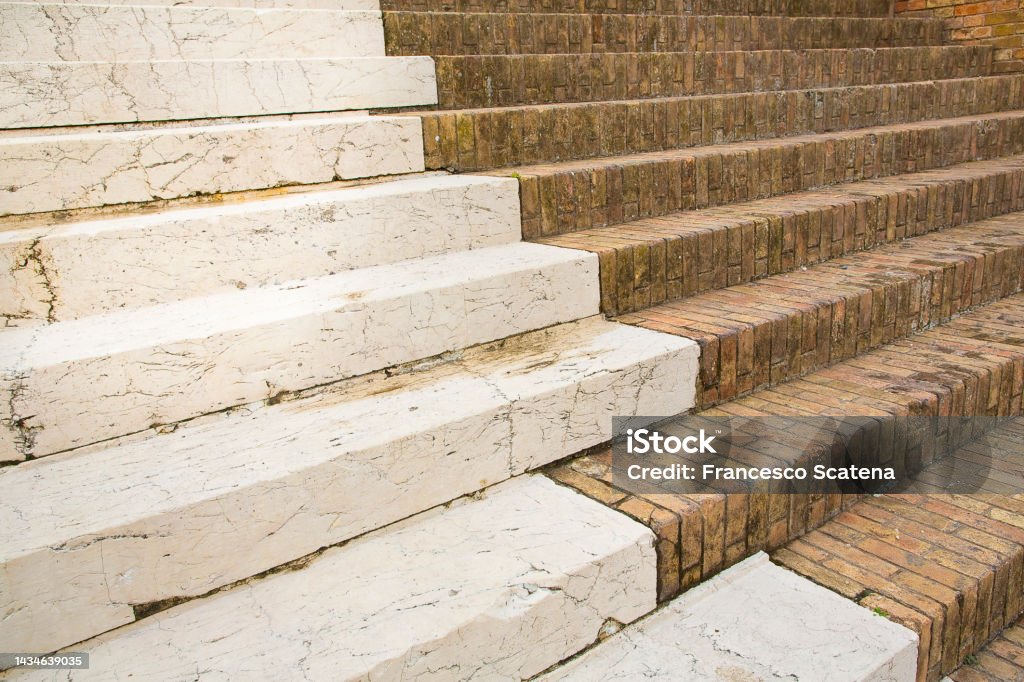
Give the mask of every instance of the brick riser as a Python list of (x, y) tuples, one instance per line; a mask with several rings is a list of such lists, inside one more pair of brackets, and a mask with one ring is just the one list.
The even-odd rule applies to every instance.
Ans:
[[(1021, 414), (1021, 399), (1024, 386), (1024, 338), (1018, 333), (1024, 323), (1024, 297), (1018, 295), (991, 305), (925, 333), (871, 351), (857, 358), (700, 413), (709, 417), (790, 415), (817, 416), (873, 415), (883, 424), (899, 415), (1008, 417)], [(839, 495), (731, 495), (631, 494), (612, 485), (610, 450), (604, 449), (552, 467), (547, 472), (551, 477), (650, 526), (658, 538), (659, 596), (663, 601), (761, 549), (775, 549), (819, 527), (859, 498)], [(967, 444), (979, 433), (953, 431), (925, 434), (926, 439), (897, 443), (908, 452), (917, 452), (921, 462), (929, 462), (939, 447)]]
[(1021, 620), (1007, 628), (996, 637), (976, 656), (974, 661), (966, 663), (956, 671), (949, 675), (953, 682), (1001, 682), (1012, 679), (1024, 679), (1024, 620)]
[(882, 17), (890, 14), (889, 0), (381, 0), (381, 10), (390, 11), (502, 12), (548, 13), (670, 14), (741, 14), (807, 16), (857, 16)]
[(609, 315), (629, 313), (677, 299), (778, 274), (884, 244), (1024, 209), (1024, 159), (1016, 157), (1005, 160), (987, 161), (877, 180), (839, 185), (831, 189), (790, 194), (759, 201), (636, 221), (631, 223), (576, 232), (540, 240), (551, 245), (588, 250), (598, 254), (600, 262), (602, 311)]
[(584, 55), (435, 56), (439, 109), (450, 109), (630, 99), (824, 87), (838, 87), (877, 84), (881, 78), (889, 83), (986, 76), (991, 74), (992, 47), (909, 47), (905, 48), (652, 53), (611, 53)]
[(1024, 108), (1024, 75), (996, 78), (943, 80), (913, 83), (656, 99), (426, 112), (421, 112), (426, 168), (466, 172), (521, 165), (650, 152), (726, 143), (973, 115)]
[(385, 12), (384, 17), (385, 35), (390, 55), (575, 54), (614, 52), (662, 52), (844, 48), (912, 47), (943, 44), (943, 25), (937, 20), (915, 20), (725, 16), (608, 15), (598, 14), (484, 14)]
[(770, 197), (811, 188), (949, 166), (964, 162), (1012, 155), (1024, 152), (1024, 114), (1015, 113), (828, 134), (612, 158), (553, 165), (541, 165), (496, 171), (492, 174), (519, 176), (524, 238), (533, 239), (678, 212)]

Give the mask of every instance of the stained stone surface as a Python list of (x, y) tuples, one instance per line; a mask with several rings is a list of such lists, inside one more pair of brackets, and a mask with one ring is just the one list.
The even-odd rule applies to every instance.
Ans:
[(823, 682), (913, 682), (916, 678), (917, 634), (773, 563), (761, 552), (680, 596), (657, 613), (612, 637), (585, 654), (541, 678), (544, 682), (567, 681), (660, 679), (717, 682), (724, 680), (815, 680)]
[(0, 137), (0, 215), (51, 211), (219, 193), (423, 171), (422, 131), (419, 120), (414, 117), (346, 115), (281, 121), (192, 126), (171, 126), (116, 132), (110, 131)]
[(0, 389), (7, 398), (0, 407), (0, 462), (14, 454), (39, 456), (237, 405), (362, 374), (516, 334), (593, 315), (598, 312), (598, 262), (594, 254), (526, 243), (518, 243), (356, 270), (323, 277), (89, 317), (40, 327), (8, 330), (0, 350)]
[(0, 231), (0, 316), (8, 326), (26, 326), (184, 299), (189, 297), (248, 288), (445, 253), (515, 242), (520, 236), (518, 185), (514, 180), (473, 176), (432, 176), (329, 191), (304, 193), (286, 197), (62, 224), (15, 231)]
[[(480, 499), (426, 512), (330, 551), (297, 572), (285, 573), (162, 613), (74, 648), (91, 653), (91, 670), (72, 674), (70, 679), (172, 679), (199, 671), (203, 679), (292, 679), (297, 667), (309, 679), (354, 679), (364, 675), (388, 679), (430, 677), (521, 677), (535, 674), (594, 641), (606, 618), (629, 623), (655, 606), (655, 560), (652, 533), (641, 524), (542, 477), (522, 476), (487, 490)], [(93, 620), (62, 605), (59, 618), (34, 629), (3, 623), (5, 645), (31, 647), (58, 640), (74, 641), (87, 625), (96, 633), (131, 619), (130, 608)], [(244, 545), (234, 536), (217, 544), (221, 557)], [(52, 679), (52, 673), (28, 674), (13, 671), (0, 679)], [(149, 566), (137, 566), (133, 571), (143, 574)], [(20, 612), (13, 619), (26, 623)]]
[(337, 58), (159, 61), (134, 62), (0, 63), (0, 128), (27, 128), (149, 121), (159, 121), (322, 112), (436, 104), (433, 60), (426, 57), (357, 57)]
[(109, 62), (251, 58), (352, 57), (385, 55), (383, 29), (380, 14), (374, 11), (314, 11), (290, 9), (275, 10), (187, 5), (157, 6), (147, 0), (136, 6), (58, 2), (0, 2), (0, 62), (57, 62), (64, 61)]

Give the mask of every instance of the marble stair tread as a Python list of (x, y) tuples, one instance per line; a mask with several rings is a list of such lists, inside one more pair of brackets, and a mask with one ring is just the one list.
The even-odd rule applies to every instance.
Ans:
[(524, 476), (492, 488), (480, 497), (430, 511), (321, 554), (300, 569), (275, 575), (163, 612), (75, 647), (90, 654), (90, 670), (0, 673), (1, 680), (57, 679), (120, 680), (127, 679), (295, 679), (456, 679), (465, 678), (522, 679), (537, 673), (595, 641), (607, 619), (628, 623), (654, 608), (654, 552), (649, 529), (542, 477)]
[(598, 313), (597, 256), (583, 252), (527, 243), (517, 243), (343, 272), (335, 275), (220, 294), (0, 333), (0, 385), (9, 397), (0, 413), (6, 428), (0, 429), (0, 461), (40, 456), (242, 404), (351, 377)]
[(408, 116), (372, 116), (348, 114), (263, 122), (183, 124), (128, 130), (100, 130), (83, 132), (63, 128), (60, 133), (0, 136), (0, 216), (58, 211), (206, 195), (417, 172), (424, 170), (421, 122)]
[[(0, 640), (19, 650), (54, 650), (132, 620), (133, 606), (204, 593), (274, 567), (609, 440), (613, 415), (678, 413), (692, 407), (697, 348), (684, 339), (608, 322), (595, 317), (467, 350), (451, 361), (402, 372), (383, 372), (319, 389), (272, 406), (260, 405), (199, 418), (168, 433), (153, 432), (0, 470), (0, 580), (11, 614), (0, 623)], [(225, 543), (249, 548), (244, 552), (224, 552)]]
[(590, 680), (681, 679), (711, 682), (728, 679), (812, 679), (824, 682), (914, 682), (916, 673), (917, 636), (913, 631), (875, 615), (801, 576), (771, 563), (765, 553), (758, 553), (675, 599), (656, 613), (614, 635), (586, 653), (539, 679), (548, 682), (563, 680)]
[(141, 1), (136, 4), (115, 5), (56, 2), (0, 2), (0, 31), (6, 38), (0, 45), (0, 62), (114, 62), (164, 60), (385, 56), (385, 48), (380, 13), (373, 11), (324, 11), (201, 6), (193, 4), (160, 6)]
[(517, 242), (520, 235), (518, 185), (513, 179), (432, 175), (346, 188), (124, 216), (74, 221), (51, 221), (36, 227), (0, 232), (0, 317), (9, 326), (28, 326), (279, 283), (415, 258)]
[(163, 60), (103, 62), (0, 62), (0, 128), (29, 128), (137, 122), (171, 121), (233, 117), (326, 112), (427, 105), (437, 103), (433, 61), (428, 57), (376, 57), (334, 58)]

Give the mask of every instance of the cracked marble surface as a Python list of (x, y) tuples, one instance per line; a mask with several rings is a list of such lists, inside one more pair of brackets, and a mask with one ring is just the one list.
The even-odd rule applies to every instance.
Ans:
[(91, 5), (62, 2), (0, 2), (0, 62), (59, 62), (63, 61), (108, 62), (250, 58), (268, 59), (277, 58), (385, 56), (382, 20), (379, 12), (314, 11), (287, 9), (252, 9), (182, 5), (157, 7), (142, 3), (136, 6)]
[(212, 60), (122, 62), (0, 63), (0, 128), (30, 128), (144, 121), (167, 121), (260, 115), (342, 111), (433, 104), (437, 102), (433, 60), (428, 57), (355, 57), (351, 58)]
[[(296, 400), (199, 418), (168, 433), (41, 459), (0, 471), (0, 594), (8, 598), (0, 612), (14, 614), (0, 621), (0, 640), (31, 650), (53, 650), (131, 620), (130, 605), (205, 592), (387, 524), (610, 439), (612, 417), (618, 414), (679, 412), (692, 407), (697, 348), (691, 341), (594, 318), (471, 349), (454, 361), (404, 373), (383, 372), (337, 384)], [(223, 552), (225, 544), (250, 548), (245, 553)], [(61, 618), (53, 618), (54, 604), (59, 604)]]
[(771, 563), (765, 553), (759, 553), (682, 595), (649, 618), (623, 630), (576, 659), (541, 678), (544, 682), (568, 681), (657, 679), (708, 682), (731, 680), (845, 682), (913, 682), (916, 678), (917, 634), (797, 575)]
[(222, 409), (354, 376), (599, 313), (598, 264), (595, 254), (528, 243), (516, 243), (349, 271), (330, 276), (116, 312), (42, 326), (5, 330), (1, 351), (0, 462), (16, 454), (40, 456)]
[(189, 297), (261, 286), (415, 258), (516, 242), (520, 237), (518, 184), (512, 179), (465, 176), (433, 176), (263, 200), (77, 223), (30, 230), (0, 232), (0, 327), (24, 326), (185, 299)]
[[(594, 641), (606, 618), (628, 623), (655, 607), (655, 556), (651, 531), (626, 517), (542, 477), (521, 476), (485, 491), (481, 499), (461, 499), (449, 507), (425, 512), (326, 552), (297, 572), (284, 573), (166, 611), (75, 647), (93, 656), (87, 679), (169, 679), (200, 671), (202, 679), (293, 679), (297, 668), (309, 679), (408, 679), (424, 677), (522, 678), (537, 673)], [(23, 629), (12, 631), (5, 643), (29, 646)], [(46, 679), (54, 673), (27, 674), (11, 671), (8, 679)], [(118, 624), (113, 620), (93, 627)]]
[(29, 136), (0, 138), (0, 216), (219, 193), (423, 171), (422, 129), (418, 117), (353, 115), (270, 122), (161, 128), (133, 131)]
[[(380, 10), (379, 0), (187, 0), (188, 5), (203, 7), (255, 8), (262, 9), (284, 8), (333, 10), (338, 11), (361, 10)], [(184, 0), (143, 0), (103, 0), (104, 5), (118, 6), (125, 5), (136, 6), (142, 4), (149, 6), (181, 5)], [(97, 0), (60, 0), (66, 4), (74, 5), (81, 4), (96, 4)]]

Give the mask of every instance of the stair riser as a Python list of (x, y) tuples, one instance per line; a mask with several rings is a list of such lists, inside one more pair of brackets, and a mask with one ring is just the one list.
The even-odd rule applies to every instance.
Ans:
[(0, 63), (0, 128), (26, 128), (148, 121), (161, 121), (340, 111), (433, 104), (436, 100), (432, 60), (421, 57), (370, 57), (353, 59), (181, 61), (110, 63)]
[(708, 96), (483, 110), (423, 112), (419, 115), (423, 122), (426, 168), (459, 171), (477, 171), (500, 167), (649, 152), (698, 146), (867, 127), (989, 113), (1024, 108), (1024, 76), (1016, 76), (789, 92), (747, 93)]
[(106, 62), (251, 58), (353, 57), (385, 55), (380, 14), (374, 12), (339, 12), (259, 11), (190, 6), (162, 7), (153, 6), (127, 7), (76, 4), (64, 2), (51, 4), (35, 3), (0, 3), (0, 31), (6, 38), (0, 49), (0, 61), (36, 62), (87, 61)]
[[(277, 9), (326, 9), (338, 11), (379, 11), (379, 0), (190, 0), (188, 5), (202, 7)], [(145, 0), (145, 5), (152, 6), (180, 5), (182, 0)], [(136, 6), (140, 4), (139, 0), (104, 0), (104, 4), (118, 6), (125, 5)], [(96, 0), (60, 0), (62, 4), (76, 5), (81, 4), (96, 4)]]
[(1002, 116), (967, 122), (938, 122), (899, 130), (869, 129), (814, 138), (801, 138), (716, 152), (699, 149), (685, 155), (632, 159), (627, 163), (594, 163), (591, 168), (519, 168), (516, 172), (520, 176), (524, 238), (533, 239), (672, 213), (770, 197), (806, 189), (923, 170), (1024, 152), (1024, 116)]
[(627, 14), (693, 14), (697, 15), (736, 14), (805, 16), (828, 16), (883, 17), (889, 15), (889, 0), (625, 0), (514, 0), (383, 0), (381, 9), (393, 11), (419, 11), (546, 13)]
[[(692, 406), (692, 390), (680, 379), (696, 372), (696, 345), (666, 336), (605, 323), (611, 332), (586, 348), (566, 349), (562, 367), (521, 378), (513, 374), (475, 381), (458, 375), (436, 385), (410, 391), (387, 390), (396, 380), (379, 377), (371, 381), (360, 404), (331, 408), (335, 396), (325, 395), (326, 410), (298, 401), (249, 415), (233, 415), (185, 426), (159, 439), (173, 469), (152, 472), (153, 461), (127, 445), (56, 464), (80, 486), (119, 486), (144, 478), (131, 489), (151, 504), (130, 523), (110, 524), (97, 534), (64, 529), (67, 541), (20, 552), (3, 564), (4, 593), (15, 596), (15, 615), (0, 624), (3, 641), (30, 651), (49, 651), (129, 622), (134, 618), (131, 606), (172, 598), (198, 595), (372, 530), (609, 439), (612, 416), (634, 412), (682, 411)], [(52, 460), (17, 467), (0, 476), (8, 505), (28, 504), (38, 509), (61, 505), (38, 490), (28, 499), (34, 468)], [(584, 353), (600, 369), (577, 381), (567, 381), (575, 353)], [(630, 360), (626, 351), (646, 342), (651, 353), (640, 363)], [(246, 452), (224, 441), (243, 430), (252, 449)], [(225, 539), (254, 549), (241, 554), (223, 552)], [(60, 609), (60, 628), (54, 626), (55, 609)], [(210, 477), (215, 463), (221, 474)], [(275, 451), (288, 448), (287, 458)]]
[(671, 331), (699, 342), (702, 348), (697, 407), (703, 409), (859, 355), (868, 350), (929, 328), (969, 309), (1020, 292), (1024, 250), (1024, 238), (1018, 237), (1019, 221), (996, 220), (969, 226), (981, 246), (972, 247), (963, 230), (912, 243), (903, 249), (887, 248), (856, 259), (844, 259), (788, 277), (763, 281), (750, 288), (730, 289), (679, 302), (674, 309), (660, 308), (623, 317), (623, 321), (662, 331)]
[[(591, 644), (607, 619), (628, 623), (654, 608), (654, 558), (647, 529), (547, 481), (530, 477), (492, 488), (484, 498), (433, 511), (325, 553), (297, 572), (281, 574), (172, 610), (103, 638), (76, 645), (91, 655), (89, 680), (187, 678), (200, 666), (233, 679), (289, 679), (297, 672), (307, 679), (358, 680), (443, 677), (449, 678), (526, 679)], [(253, 651), (267, 652), (267, 660), (244, 654)]]
[[(905, 186), (847, 186), (832, 193), (816, 192), (808, 197), (781, 197), (767, 205), (720, 209), (685, 220), (680, 216), (622, 226), (609, 235), (602, 231), (586, 231), (545, 239), (541, 243), (594, 251), (601, 261), (601, 310), (608, 315), (624, 314), (713, 289), (719, 289), (796, 269), (872, 247), (1024, 209), (1024, 166), (1011, 162), (1003, 167), (980, 172), (966, 167), (961, 177), (952, 169), (934, 178), (919, 176)], [(859, 189), (859, 196), (851, 196), (842, 189)]]
[[(598, 312), (597, 259), (590, 254), (525, 244), (521, 250), (493, 255), (489, 261), (474, 261), (475, 251), (436, 264), (425, 260), (414, 273), (384, 265), (375, 272), (363, 269), (338, 280), (255, 291), (242, 310), (233, 311), (237, 298), (227, 294), (222, 303), (209, 298), (149, 309), (146, 329), (132, 322), (135, 338), (110, 336), (81, 355), (78, 334), (97, 334), (92, 320), (72, 321), (90, 324), (86, 333), (73, 326), (59, 339), (49, 326), (41, 337), (32, 328), (10, 332), (2, 387), (7, 399), (1, 414), (5, 424), (0, 461), (44, 455), (165, 424), (366, 373), (523, 332), (590, 316)], [(122, 315), (106, 322), (115, 329), (129, 322)], [(462, 269), (438, 278), (432, 268)]]
[(411, 13), (388, 12), (383, 15), (388, 54), (398, 55), (569, 54), (583, 54), (609, 52), (664, 52), (844, 48), (911, 47), (943, 44), (943, 23), (937, 20), (910, 20), (728, 16), (602, 15)]
[(440, 56), (436, 58), (439, 108), (448, 109), (631, 99), (878, 84), (882, 78), (889, 83), (972, 77), (991, 75), (991, 47), (924, 47), (883, 49), (749, 52), (504, 56)]
[(7, 317), (7, 326), (25, 326), (180, 300), (191, 297), (284, 282), (444, 253), (517, 242), (520, 235), (518, 187), (513, 179), (436, 177), (249, 203), (156, 214), (152, 216), (70, 224), (62, 228), (0, 233), (0, 317)]
[(408, 117), (355, 117), (322, 119), (271, 124), (230, 125), (195, 128), (161, 128), (131, 132), (41, 136), (0, 139), (0, 215), (55, 211), (257, 189), (423, 171), (421, 125)]

